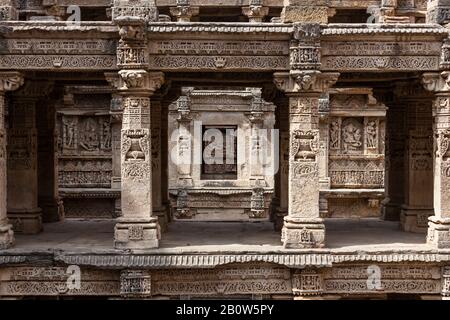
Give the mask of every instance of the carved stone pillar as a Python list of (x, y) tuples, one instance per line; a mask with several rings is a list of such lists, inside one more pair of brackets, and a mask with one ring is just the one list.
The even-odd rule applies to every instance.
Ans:
[(289, 99), (289, 207), (282, 232), (282, 242), (286, 248), (324, 247), (325, 243), (325, 227), (319, 213), (320, 186), (319, 181), (319, 152), (320, 142), (319, 119), (319, 105), (321, 96), (338, 80), (339, 73), (320, 73), (320, 24), (296, 24), (294, 28), (293, 37), (290, 48), (290, 73), (275, 73), (275, 84), (279, 90), (285, 92)]
[[(162, 84), (164, 76), (160, 73), (148, 73), (143, 70), (124, 70), (119, 72), (126, 84), (126, 89), (122, 91), (124, 98), (124, 108), (121, 135), (121, 181), (122, 195), (121, 199), (122, 217), (118, 219), (115, 230), (115, 247), (120, 248), (136, 248), (141, 249), (158, 247), (160, 236), (158, 218), (152, 214), (152, 166), (150, 97)], [(137, 82), (133, 81), (136, 77), (142, 80)]]
[(386, 158), (385, 191), (386, 197), (383, 201), (382, 206), (382, 219), (389, 221), (399, 221), (401, 211), (401, 207), (404, 202), (405, 168), (405, 141), (406, 137), (405, 118), (405, 105), (394, 99), (390, 99), (393, 101), (385, 101), (389, 108), (387, 115), (386, 136)]
[(264, 18), (268, 15), (269, 11), (269, 7), (264, 7), (263, 5), (263, 1), (261, 0), (250, 0), (249, 6), (247, 7), (243, 7), (242, 10), (243, 14), (247, 16), (249, 18), (249, 22), (252, 23), (259, 23), (263, 22)]
[(281, 18), (284, 23), (292, 22), (305, 23), (311, 23), (328, 24), (328, 18), (335, 14), (335, 10), (328, 8), (328, 0), (319, 0), (315, 1), (307, 0), (284, 0), (284, 7), (281, 16)]
[(304, 71), (294, 72), (289, 73), (275, 73), (275, 82), (277, 87), (288, 95), (289, 99), (289, 145), (290, 149), (289, 160), (289, 213), (285, 220), (282, 236), (282, 240), (286, 248), (324, 247), (325, 243), (325, 227), (319, 213), (319, 159), (318, 155), (319, 149), (319, 101), (321, 94), (337, 81), (339, 74), (333, 73), (323, 74), (317, 71)]
[(121, 198), (122, 216), (117, 221), (115, 229), (115, 248), (144, 249), (159, 247), (160, 229), (157, 217), (153, 215), (152, 190), (152, 156), (151, 141), (152, 137), (151, 124), (151, 97), (161, 86), (163, 82), (163, 74), (158, 72), (152, 73), (147, 72), (148, 64), (148, 53), (145, 27), (148, 21), (157, 21), (158, 12), (154, 1), (125, 1), (115, 0), (113, 10), (113, 20), (119, 27), (119, 34), (121, 38), (117, 51), (118, 66), (122, 69), (119, 73), (118, 91), (123, 97), (123, 114), (121, 134)]
[(171, 7), (170, 10), (171, 15), (175, 17), (177, 20), (177, 22), (190, 22), (192, 16), (197, 16), (199, 13), (199, 7), (194, 7), (190, 6), (190, 0), (177, 0), (177, 6), (175, 7)]
[(151, 125), (152, 139), (151, 143), (152, 157), (152, 184), (153, 186), (152, 191), (153, 211), (153, 215), (158, 217), (158, 220), (162, 230), (166, 230), (168, 222), (166, 213), (166, 209), (163, 205), (162, 198), (162, 178), (163, 165), (162, 158), (162, 133), (161, 127), (162, 111), (161, 98), (157, 99), (152, 100), (151, 113)]
[(281, 103), (277, 105), (277, 112), (280, 134), (279, 136), (280, 144), (279, 152), (280, 162), (276, 192), (279, 202), (275, 212), (275, 230), (281, 230), (284, 222), (284, 218), (288, 213), (288, 209), (289, 199), (288, 195), (289, 177), (288, 175), (289, 171), (289, 114), (287, 105)]
[(7, 142), (7, 136), (5, 119), (6, 111), (5, 93), (8, 91), (13, 91), (18, 89), (22, 85), (24, 80), (20, 73), (16, 72), (2, 72), (0, 75), (0, 249), (5, 249), (14, 245), (14, 233), (11, 226), (8, 222), (7, 213), (7, 154), (6, 150)]
[[(121, 85), (119, 74), (115, 73), (105, 73), (105, 77), (113, 90), (111, 97), (110, 108), (111, 120), (111, 138), (112, 160), (112, 168), (111, 189), (121, 190), (121, 134), (123, 115), (123, 96), (118, 91)], [(115, 201), (114, 216), (118, 217), (122, 215), (121, 210), (121, 198), (117, 198)]]
[(193, 144), (192, 140), (191, 125), (193, 118), (191, 112), (191, 101), (190, 96), (193, 88), (184, 88), (182, 94), (182, 95), (177, 102), (177, 109), (178, 115), (177, 120), (178, 124), (177, 151), (177, 157), (178, 187), (189, 187), (193, 185), (192, 174), (193, 155), (192, 152)]
[(262, 145), (265, 141), (262, 140), (261, 133), (264, 123), (264, 114), (262, 106), (263, 103), (260, 92), (253, 92), (253, 99), (251, 108), (251, 112), (247, 115), (250, 121), (251, 128), (251, 132), (250, 155), (250, 182), (253, 187), (265, 187), (266, 185), (265, 180), (263, 174), (263, 159), (260, 158), (261, 153), (261, 149), (264, 149), (268, 147)]
[[(397, 84), (396, 92), (397, 100), (400, 105), (406, 106), (405, 110), (405, 129), (404, 170), (405, 170), (404, 199), (400, 219), (403, 230), (410, 232), (426, 232), (428, 225), (428, 218), (433, 215), (433, 145), (432, 122), (431, 102), (430, 98), (423, 89), (420, 83), (413, 83), (409, 82)], [(397, 176), (391, 177), (396, 180)], [(398, 130), (397, 126), (394, 130)]]
[(432, 0), (428, 1), (427, 13), (427, 17), (426, 22), (428, 23), (432, 23), (445, 24), (450, 22), (450, 0)]
[(42, 210), (38, 205), (38, 176), (37, 129), (36, 122), (37, 102), (39, 98), (49, 92), (52, 84), (27, 81), (20, 90), (15, 93), (9, 112), (8, 145), (8, 218), (14, 227), (14, 231), (29, 234), (34, 234), (42, 231)]
[(434, 167), (434, 216), (430, 217), (429, 224), (427, 242), (438, 248), (450, 248), (450, 71), (445, 71), (440, 74), (436, 73), (425, 73), (422, 80), (424, 85), (427, 90), (434, 92), (435, 96), (433, 107), (433, 114), (434, 122), (433, 126), (434, 138), (434, 153), (433, 157)]

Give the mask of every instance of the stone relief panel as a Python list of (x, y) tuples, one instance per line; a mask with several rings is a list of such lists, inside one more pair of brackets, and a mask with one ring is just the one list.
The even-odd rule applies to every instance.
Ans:
[[(329, 150), (328, 173), (331, 189), (325, 194), (328, 201), (328, 216), (353, 217), (356, 209), (363, 216), (378, 216), (379, 197), (383, 194), (385, 179), (385, 143), (386, 107), (376, 101), (369, 89), (342, 89), (330, 94), (330, 110), (327, 124), (328, 128), (328, 143)], [(352, 209), (345, 215), (342, 209), (344, 205)]]
[(289, 68), (289, 43), (285, 41), (240, 41), (234, 40), (230, 41), (200, 40), (157, 40), (155, 41), (150, 41), (149, 49), (150, 53), (149, 63), (151, 68), (166, 70), (181, 69), (187, 69), (220, 70), (224, 69), (237, 70), (251, 69), (284, 70)]
[(382, 293), (436, 294), (441, 292), (441, 271), (439, 267), (426, 265), (378, 265), (380, 273), (380, 278), (381, 282), (377, 288), (368, 285), (368, 266), (361, 266), (355, 265), (351, 266), (334, 267), (324, 270), (324, 289), (327, 293), (346, 294), (355, 294)]
[[(58, 167), (58, 186), (62, 195), (65, 208), (64, 212), (67, 217), (112, 217), (114, 213), (113, 201), (108, 194), (111, 189), (113, 174), (113, 167), (112, 150), (113, 142), (111, 118), (109, 112), (111, 97), (107, 94), (86, 94), (101, 88), (74, 87), (68, 87), (61, 105), (57, 107), (56, 124), (56, 136), (58, 143), (57, 155)], [(92, 195), (92, 190), (101, 190), (100, 194)], [(82, 203), (87, 202), (91, 204), (89, 208)]]
[(164, 270), (152, 272), (152, 280), (153, 284), (152, 293), (155, 294), (174, 296), (223, 296), (237, 294), (292, 294), (292, 288), (289, 269), (281, 266), (256, 264), (254, 265), (244, 264), (242, 265), (231, 265), (227, 267), (221, 267), (213, 269), (205, 269), (200, 273), (195, 270)]

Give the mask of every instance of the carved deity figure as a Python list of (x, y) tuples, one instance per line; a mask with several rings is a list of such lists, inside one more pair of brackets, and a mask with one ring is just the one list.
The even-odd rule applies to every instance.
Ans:
[(339, 149), (340, 132), (339, 123), (338, 121), (334, 121), (331, 123), (330, 134), (330, 148), (333, 149)]
[(361, 129), (356, 126), (352, 123), (350, 123), (345, 126), (343, 130), (343, 134), (344, 150), (345, 152), (358, 150), (362, 145), (361, 139), (362, 139)]
[(111, 148), (111, 131), (110, 124), (108, 121), (104, 121), (102, 124), (102, 149), (106, 150), (110, 150)]
[(74, 149), (76, 148), (75, 143), (75, 135), (76, 125), (74, 119), (70, 119), (64, 118), (66, 119), (63, 119), (64, 130), (63, 134), (64, 138), (63, 140), (64, 142), (63, 147), (69, 149)]
[(367, 148), (376, 148), (377, 141), (377, 133), (376, 122), (374, 121), (369, 121), (366, 128), (366, 140)]
[(95, 120), (91, 118), (89, 118), (86, 122), (82, 136), (81, 143), (80, 141), (80, 146), (84, 149), (88, 151), (93, 151), (98, 150), (99, 144), (99, 139), (97, 131), (97, 124)]

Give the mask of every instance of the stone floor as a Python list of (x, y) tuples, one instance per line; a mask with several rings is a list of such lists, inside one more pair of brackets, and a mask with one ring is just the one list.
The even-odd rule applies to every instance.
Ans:
[[(177, 222), (170, 224), (168, 232), (163, 234), (160, 248), (155, 252), (162, 253), (213, 252), (275, 252), (284, 251), (280, 241), (280, 233), (274, 231), (272, 223), (229, 223), (219, 222), (215, 223), (197, 222)], [(377, 251), (386, 251), (409, 250), (413, 251), (430, 249), (425, 243), (425, 235), (402, 232), (398, 227), (398, 223), (382, 221), (375, 219), (350, 220), (344, 219), (330, 219), (326, 221), (327, 233), (327, 248), (334, 252)], [(7, 252), (45, 252), (54, 251), (75, 252), (116, 252), (113, 248), (113, 239), (114, 221), (106, 220), (91, 221), (75, 220), (67, 220), (63, 222), (48, 224), (44, 225), (44, 232), (37, 235), (16, 235), (16, 246)]]

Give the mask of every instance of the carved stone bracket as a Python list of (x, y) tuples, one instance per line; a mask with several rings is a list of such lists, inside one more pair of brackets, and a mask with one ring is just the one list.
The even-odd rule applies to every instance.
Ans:
[(295, 70), (288, 73), (274, 73), (274, 82), (277, 88), (282, 91), (286, 93), (321, 93), (325, 91), (336, 83), (339, 77), (340, 73), (322, 73), (319, 71), (303, 70), (305, 71)]

